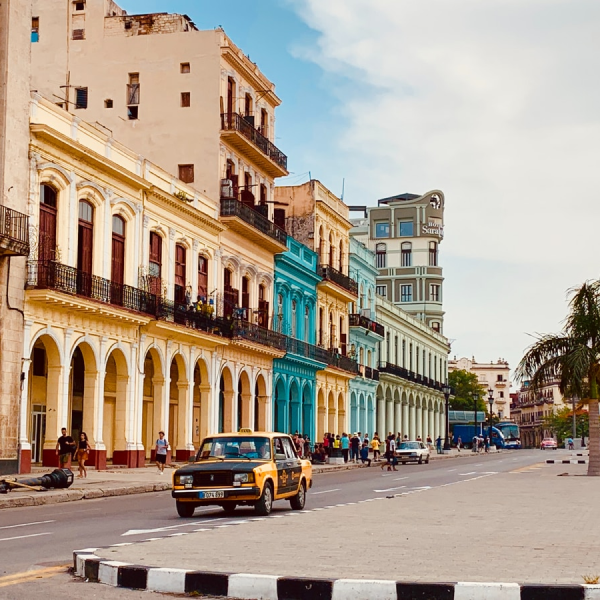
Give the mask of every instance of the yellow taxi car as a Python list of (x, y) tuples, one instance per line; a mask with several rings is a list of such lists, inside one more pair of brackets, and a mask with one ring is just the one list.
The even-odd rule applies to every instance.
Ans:
[(192, 517), (197, 506), (218, 505), (228, 512), (233, 512), (238, 505), (254, 506), (256, 514), (263, 516), (270, 514), (274, 500), (288, 499), (293, 510), (302, 510), (305, 506), (306, 492), (312, 485), (312, 466), (310, 461), (298, 458), (292, 438), (286, 434), (270, 432), (254, 432), (248, 429), (242, 429), (237, 433), (217, 434), (204, 439), (196, 456), (191, 463), (174, 471), (172, 495), (175, 499), (177, 512), (182, 517)]

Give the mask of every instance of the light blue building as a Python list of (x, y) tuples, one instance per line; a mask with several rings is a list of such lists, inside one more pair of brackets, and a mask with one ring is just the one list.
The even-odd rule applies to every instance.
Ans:
[[(351, 236), (349, 262), (350, 276), (358, 282), (359, 297), (357, 303), (352, 304), (349, 317), (351, 353), (359, 365), (360, 375), (349, 382), (350, 406), (350, 432), (368, 433), (371, 437), (376, 429), (375, 421), (376, 411), (376, 392), (379, 380), (378, 361), (379, 342), (384, 339), (384, 327), (376, 322), (375, 303), (376, 279), (378, 271), (375, 265), (375, 253)], [(379, 431), (380, 438), (386, 433)]]
[(317, 285), (322, 279), (317, 274), (317, 254), (288, 235), (287, 241), (288, 251), (275, 256), (274, 315), (273, 328), (289, 337), (287, 354), (282, 358), (273, 360), (273, 424), (276, 431), (291, 433), (297, 431), (310, 437), (311, 441), (315, 441), (316, 403), (316, 372), (325, 368), (327, 364), (318, 360), (322, 353), (316, 346), (316, 319)]

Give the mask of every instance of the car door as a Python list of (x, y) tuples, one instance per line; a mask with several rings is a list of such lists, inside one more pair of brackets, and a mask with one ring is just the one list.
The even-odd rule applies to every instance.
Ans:
[(291, 479), (291, 473), (290, 468), (288, 465), (288, 457), (283, 443), (284, 437), (278, 437), (273, 440), (275, 455), (275, 460), (277, 472), (277, 488), (275, 491), (276, 497), (280, 497), (286, 493), (289, 486), (289, 479)]
[(286, 467), (288, 471), (288, 486), (286, 492), (289, 493), (293, 493), (297, 492), (301, 478), (302, 468), (301, 461), (298, 456), (293, 441), (288, 437), (283, 438), (283, 443), (287, 458)]

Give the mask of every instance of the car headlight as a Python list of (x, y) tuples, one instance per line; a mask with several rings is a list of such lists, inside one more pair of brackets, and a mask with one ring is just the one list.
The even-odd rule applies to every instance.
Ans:
[(175, 485), (182, 485), (186, 487), (192, 487), (193, 481), (193, 475), (180, 475), (176, 477)]
[(238, 482), (239, 483), (250, 483), (254, 482), (254, 474), (252, 473), (239, 473), (234, 475), (234, 480), (233, 478), (234, 483)]

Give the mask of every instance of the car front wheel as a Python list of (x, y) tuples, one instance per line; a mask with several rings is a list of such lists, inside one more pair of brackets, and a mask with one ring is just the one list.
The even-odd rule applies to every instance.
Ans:
[(192, 503), (188, 502), (176, 501), (176, 509), (179, 516), (183, 518), (189, 518), (193, 516), (196, 506)]
[(423, 461), (422, 456), (419, 456), (418, 460), (418, 464), (422, 464)]
[(299, 487), (297, 494), (290, 499), (290, 505), (293, 510), (303, 510), (305, 506), (306, 496), (306, 485), (304, 481), (302, 481)]
[(255, 511), (257, 515), (264, 516), (268, 516), (272, 510), (273, 498), (273, 488), (271, 482), (266, 482), (262, 494), (255, 506)]
[(425, 464), (429, 464), (430, 458), (429, 456), (428, 456), (425, 461)]

